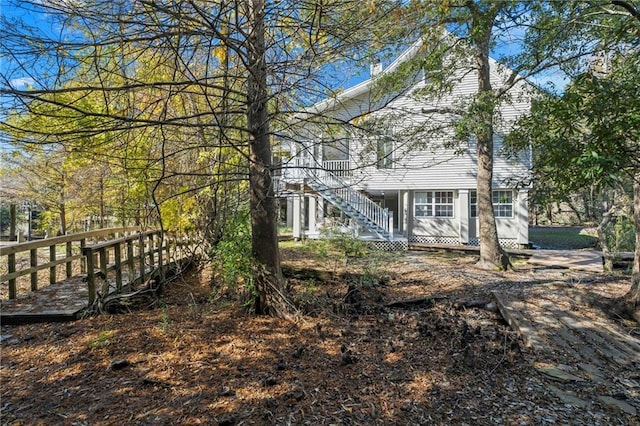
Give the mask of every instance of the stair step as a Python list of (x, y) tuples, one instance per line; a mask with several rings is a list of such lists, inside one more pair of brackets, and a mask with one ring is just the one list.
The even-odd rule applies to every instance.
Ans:
[(319, 181), (314, 179), (308, 179), (307, 184), (327, 201), (339, 209), (345, 214), (354, 220), (361, 226), (365, 228), (370, 232), (382, 238), (386, 239), (390, 239), (390, 234), (385, 228), (363, 213), (360, 209), (361, 203), (353, 203), (337, 194), (334, 189), (325, 185)]

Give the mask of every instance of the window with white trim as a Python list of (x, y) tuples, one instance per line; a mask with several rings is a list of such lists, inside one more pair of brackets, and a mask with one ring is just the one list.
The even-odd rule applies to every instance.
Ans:
[(427, 191), (425, 192), (415, 192), (414, 203), (415, 217), (454, 217), (453, 198), (453, 191)]
[(388, 169), (393, 168), (393, 141), (391, 137), (386, 135), (380, 137), (377, 141), (377, 160), (376, 164), (378, 169)]
[[(492, 192), (492, 201), (495, 218), (513, 218), (513, 191), (509, 190), (496, 190)], [(470, 217), (475, 218), (477, 217), (477, 193), (475, 189), (470, 192)]]
[(497, 190), (492, 192), (492, 201), (494, 213), (495, 217), (513, 217), (513, 192), (509, 190)]
[(470, 199), (469, 203), (470, 207), (470, 217), (473, 218), (477, 218), (477, 192), (476, 190), (472, 190), (468, 193), (470, 194)]

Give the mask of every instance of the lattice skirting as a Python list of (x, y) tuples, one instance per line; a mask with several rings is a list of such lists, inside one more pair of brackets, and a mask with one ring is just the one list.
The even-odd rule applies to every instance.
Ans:
[[(464, 245), (466, 244), (461, 243), (459, 237), (440, 237), (418, 236), (413, 236), (408, 240), (411, 242), (429, 244), (458, 245)], [(500, 245), (504, 248), (516, 249), (520, 247), (520, 245), (516, 239), (500, 239), (499, 241)], [(472, 246), (479, 246), (480, 244), (479, 238), (470, 238), (468, 243), (466, 245)]]
[(404, 251), (408, 250), (408, 241), (397, 240), (389, 241), (379, 240), (381, 241), (367, 241), (366, 244), (368, 248), (372, 250), (387, 251)]
[(443, 237), (421, 236), (411, 236), (408, 241), (414, 243), (432, 244), (455, 245), (461, 245), (460, 239), (457, 237)]

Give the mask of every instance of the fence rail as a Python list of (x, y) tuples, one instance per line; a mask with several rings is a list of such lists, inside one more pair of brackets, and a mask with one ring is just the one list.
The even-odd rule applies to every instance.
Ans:
[[(132, 285), (136, 283), (145, 281), (156, 273), (163, 279), (165, 271), (167, 265), (179, 263), (187, 255), (193, 254), (193, 242), (185, 237), (171, 236), (160, 231), (160, 230), (144, 232), (89, 246), (83, 247), (83, 255), (87, 262), (87, 281), (89, 292), (89, 305), (95, 301), (97, 293), (97, 276), (101, 278), (107, 287), (113, 284), (112, 290), (117, 293), (122, 291), (123, 285)], [(108, 293), (111, 289), (105, 288), (102, 293)]]
[(161, 267), (175, 259), (193, 243), (184, 237), (162, 235), (161, 231), (142, 231), (136, 227), (111, 228), (16, 244), (0, 248), (0, 258), (5, 266), (0, 265), (0, 284), (9, 288), (3, 292), (12, 300), (19, 296), (18, 280), (29, 276), (30, 286), (25, 282), (20, 286), (20, 290), (35, 291), (39, 288), (38, 272), (49, 270), (48, 284), (52, 285), (61, 279), (70, 278), (76, 273), (87, 274), (87, 281), (89, 288), (89, 304), (94, 302), (96, 295), (96, 274), (102, 275), (105, 280), (112, 275), (118, 291), (123, 287), (123, 270), (129, 283), (137, 279), (145, 280), (156, 268)]

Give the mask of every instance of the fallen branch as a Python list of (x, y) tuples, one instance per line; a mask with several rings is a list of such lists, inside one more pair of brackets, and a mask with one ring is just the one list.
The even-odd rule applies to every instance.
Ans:
[(425, 305), (429, 306), (433, 305), (436, 301), (449, 299), (447, 296), (434, 296), (432, 297), (423, 297), (411, 299), (396, 301), (388, 303), (384, 305), (385, 307), (396, 308), (407, 308), (417, 306), (421, 306)]

